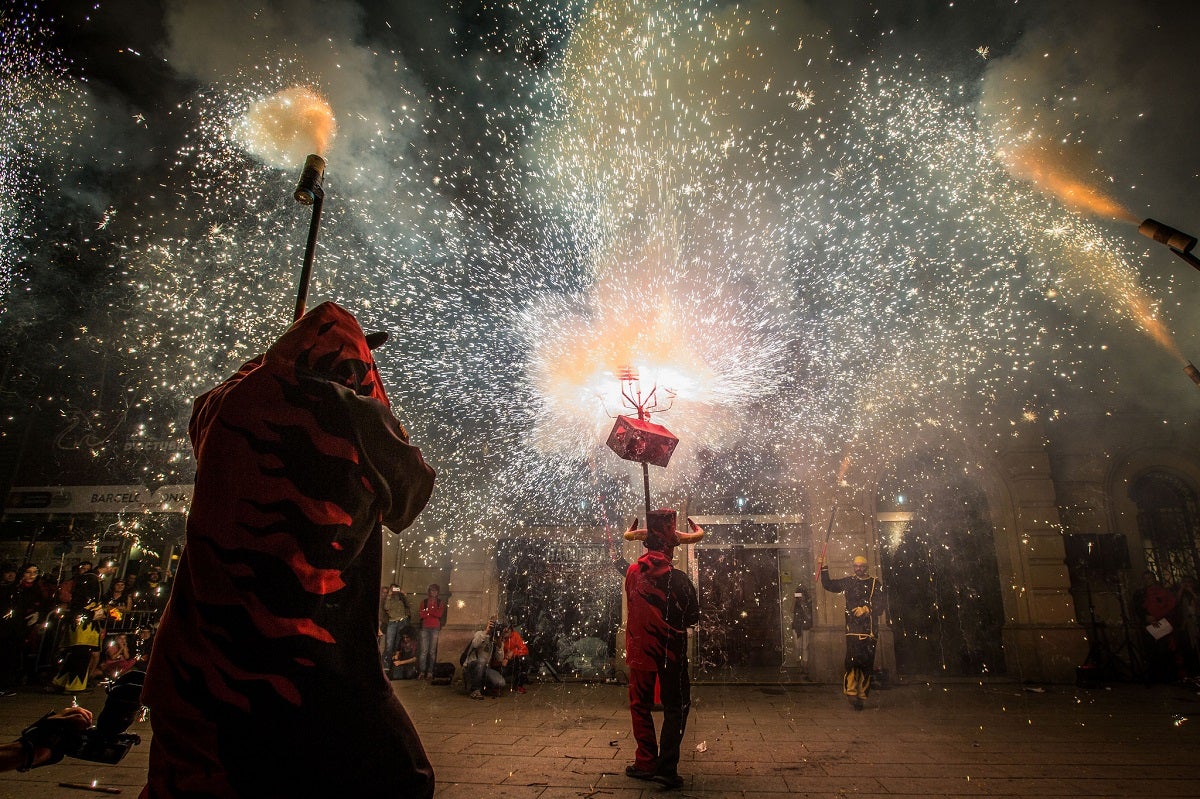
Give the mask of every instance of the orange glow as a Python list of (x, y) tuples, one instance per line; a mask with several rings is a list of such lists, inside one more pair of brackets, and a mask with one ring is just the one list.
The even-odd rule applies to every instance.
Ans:
[(1077, 151), (1070, 151), (1063, 147), (1052, 148), (1042, 141), (1027, 141), (998, 153), (1013, 177), (1031, 182), (1073, 209), (1102, 217), (1131, 222), (1139, 221), (1134, 215), (1082, 176), (1088, 172), (1082, 155)]
[(322, 95), (307, 87), (294, 86), (260, 99), (253, 103), (238, 126), (239, 137), (251, 152), (269, 164), (282, 168), (289, 168), (302, 164), (308, 154), (327, 155), (337, 129), (336, 121), (330, 105)]
[(837, 486), (843, 486), (847, 484), (845, 478), (851, 463), (851, 456), (848, 452), (843, 459), (837, 474)]
[(1172, 336), (1159, 319), (1155, 318), (1145, 297), (1137, 296), (1128, 296), (1127, 298), (1132, 315), (1136, 322), (1159, 344), (1169, 353), (1182, 362), (1187, 362), (1175, 343)]

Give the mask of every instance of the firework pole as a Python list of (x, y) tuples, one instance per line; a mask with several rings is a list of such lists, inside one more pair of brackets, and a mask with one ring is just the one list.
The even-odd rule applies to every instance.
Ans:
[(829, 519), (822, 549), (819, 557), (815, 580), (819, 581), (820, 577), (820, 570), (825, 558), (833, 527), (837, 509), (836, 502), (831, 510)]
[(304, 169), (293, 194), (296, 202), (313, 207), (294, 313), (294, 321), (299, 319), (304, 315), (315, 254), (323, 201), (323, 176), (326, 163), (320, 155), (311, 154), (307, 157)]
[[(649, 421), (652, 413), (669, 409), (670, 404), (660, 405), (657, 399), (657, 385), (643, 397), (636, 372), (629, 368), (621, 369), (620, 377), (622, 400), (626, 407), (636, 411), (636, 420), (629, 416), (619, 415), (606, 444), (623, 459), (639, 462), (642, 468), (645, 510), (648, 518), (651, 509), (649, 467), (651, 463), (661, 467), (666, 467), (677, 443), (678, 439), (665, 428)], [(667, 390), (672, 401), (675, 394)]]
[[(641, 466), (643, 476), (645, 515), (648, 525), (651, 511), (650, 479), (649, 474), (649, 463), (643, 459)], [(638, 417), (640, 421), (648, 421), (649, 414), (644, 407), (638, 406)]]

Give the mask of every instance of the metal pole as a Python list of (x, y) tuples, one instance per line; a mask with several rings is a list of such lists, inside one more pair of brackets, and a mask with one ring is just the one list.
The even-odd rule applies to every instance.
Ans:
[(819, 585), (821, 564), (824, 559), (826, 554), (832, 531), (837, 510), (837, 506), (835, 502), (831, 512), (822, 549), (818, 561), (817, 571), (815, 577)]
[(304, 315), (314, 259), (323, 202), (323, 193), (319, 192), (315, 194), (312, 206), (312, 212), (302, 270), (300, 277), (293, 322), (298, 320)]
[(299, 320), (304, 314), (314, 258), (323, 200), (323, 177), (326, 163), (320, 155), (310, 154), (307, 158), (301, 175), (293, 194), (294, 199), (300, 204), (313, 206), (302, 271), (300, 279), (294, 317), (294, 321)]
[(649, 521), (649, 517), (651, 510), (650, 489), (648, 463), (643, 461), (642, 464), (644, 491), (644, 495), (646, 519), (647, 526)]
[(1172, 252), (1191, 266), (1200, 271), (1200, 259), (1199, 259), (1189, 251), (1183, 251), (1172, 248), (1170, 248)]
[[(645, 520), (648, 528), (651, 509), (650, 488), (649, 473), (648, 462), (643, 460), (641, 464), (642, 465), (644, 492), (645, 514)], [(639, 421), (648, 421), (650, 414), (645, 409), (645, 405), (643, 404), (639, 385), (637, 409)]]

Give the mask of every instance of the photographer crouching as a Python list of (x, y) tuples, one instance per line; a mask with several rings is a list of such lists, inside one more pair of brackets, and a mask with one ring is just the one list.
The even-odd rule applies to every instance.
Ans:
[(497, 691), (506, 686), (506, 681), (499, 671), (492, 667), (494, 656), (501, 650), (502, 644), (500, 637), (501, 627), (493, 616), (489, 621), (485, 629), (476, 631), (460, 658), (466, 690), (472, 699), (483, 700), (485, 688)]

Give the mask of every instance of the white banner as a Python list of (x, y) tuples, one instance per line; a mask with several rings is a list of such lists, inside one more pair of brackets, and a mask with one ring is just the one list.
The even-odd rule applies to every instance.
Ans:
[(163, 485), (154, 490), (137, 485), (15, 487), (10, 491), (5, 504), (5, 513), (12, 514), (140, 513), (150, 512), (163, 513), (188, 513), (193, 490), (192, 484)]

